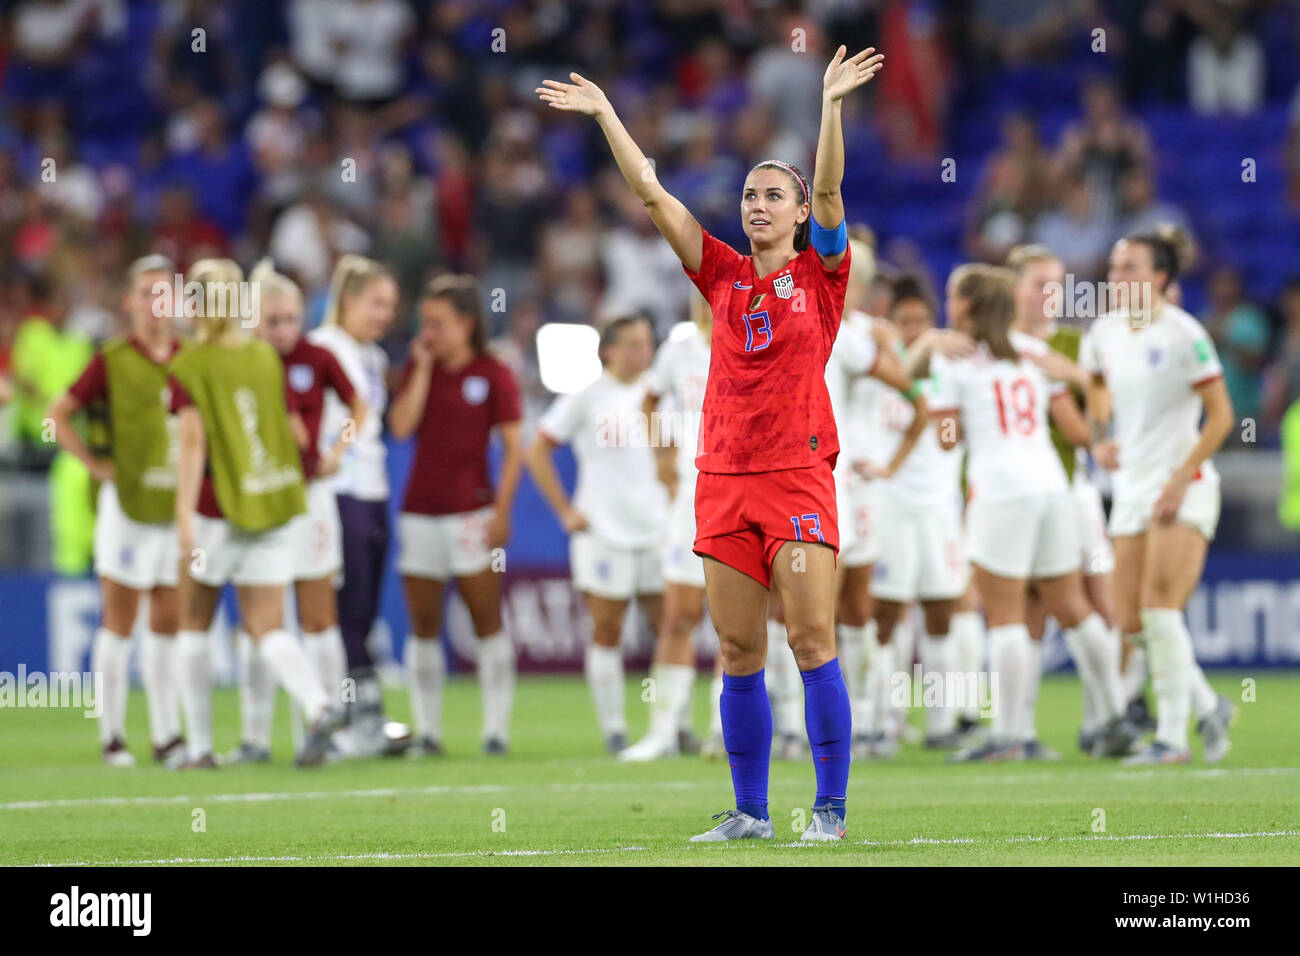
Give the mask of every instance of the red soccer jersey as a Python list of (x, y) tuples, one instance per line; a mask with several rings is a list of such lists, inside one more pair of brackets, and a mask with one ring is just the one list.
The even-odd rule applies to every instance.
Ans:
[(310, 480), (315, 476), (319, 461), (319, 434), (325, 403), (325, 388), (332, 388), (343, 402), (350, 404), (354, 395), (353, 386), (332, 352), (301, 337), (289, 354), (282, 357), (285, 370), (286, 394), (294, 397), (289, 409), (300, 414), (309, 435), (308, 445), (301, 454), (305, 479)]
[[(465, 513), (490, 505), (495, 497), (489, 474), (487, 451), (492, 427), (521, 420), (520, 391), (512, 371), (492, 356), (480, 355), (455, 373), (434, 364), (424, 412), (418, 428), (413, 466), (403, 506), (405, 512), (432, 515)], [(403, 371), (398, 393), (404, 388), (413, 368), (409, 360)]]
[(842, 317), (850, 260), (848, 252), (835, 271), (827, 270), (811, 246), (796, 256), (788, 265), (766, 277), (757, 277), (751, 256), (743, 256), (704, 230), (702, 262), (698, 273), (686, 272), (710, 304), (714, 318), (709, 374), (700, 423), (696, 466), (701, 473), (740, 474), (809, 467), (838, 454), (838, 438), (825, 379), (825, 369)]

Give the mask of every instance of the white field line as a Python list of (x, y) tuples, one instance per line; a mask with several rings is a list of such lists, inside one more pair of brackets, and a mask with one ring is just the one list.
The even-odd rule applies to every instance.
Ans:
[[(197, 804), (202, 803), (256, 803), (344, 798), (363, 799), (402, 797), (475, 795), (533, 791), (539, 789), (555, 792), (580, 792), (653, 788), (683, 790), (714, 787), (721, 784), (692, 781), (610, 781), (606, 782), (554, 783), (539, 785), (478, 785), (432, 786), (420, 788), (391, 788), (232, 793), (154, 796), (109, 796), (21, 801), (0, 803), (0, 812), (87, 807), (117, 807)], [(1192, 770), (1173, 768), (1154, 768), (1142, 771), (1117, 771), (1104, 775), (1076, 772), (991, 775), (976, 775), (963, 782), (1018, 784), (1045, 781), (1064, 781), (1077, 779), (1130, 781), (1166, 777), (1174, 781), (1189, 776), (1198, 779), (1228, 779), (1245, 776), (1300, 775), (1300, 767), (1276, 767), (1272, 768), (1208, 768)], [(932, 781), (931, 777), (910, 776), (900, 777), (890, 776), (880, 781), (899, 784), (915, 781)]]
[[(628, 846), (615, 848), (586, 848), (539, 850), (489, 850), (434, 853), (374, 853), (265, 856), (183, 857), (148, 859), (79, 860), (34, 864), (38, 867), (71, 866), (154, 866), (211, 864), (352, 862), (457, 859), (470, 858), (575, 856), (646, 852), (648, 847)], [(1172, 839), (1216, 840), (1300, 836), (1299, 830), (1231, 833), (1217, 832), (1182, 834), (1148, 834), (1051, 837), (1043, 836), (1016, 836), (997, 839), (979, 838), (936, 838), (916, 837), (906, 840), (882, 841), (859, 841), (849, 844), (810, 842), (770, 844), (775, 849), (800, 849), (849, 845), (868, 847), (917, 846), (986, 845), (1029, 843), (1049, 844), (1088, 841), (1142, 841)], [(757, 842), (717, 845), (731, 849), (761, 849), (765, 844)], [(687, 849), (709, 848), (714, 845), (687, 843)]]

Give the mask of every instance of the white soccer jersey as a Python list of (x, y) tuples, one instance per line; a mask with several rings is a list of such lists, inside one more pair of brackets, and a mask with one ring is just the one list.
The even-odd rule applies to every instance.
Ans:
[[(960, 447), (946, 450), (941, 447), (933, 425), (928, 425), (897, 473), (881, 482), (882, 506), (893, 504), (921, 508), (939, 506), (947, 508), (960, 501), (960, 482), (962, 455)], [(884, 388), (879, 391), (875, 416), (878, 447), (870, 458), (874, 465), (885, 466), (892, 460), (913, 420), (915, 412), (912, 404), (894, 389)], [(933, 406), (935, 382), (933, 376), (916, 383), (929, 404)]]
[(826, 368), (826, 382), (840, 442), (840, 455), (837, 464), (837, 471), (855, 461), (867, 458), (868, 442), (867, 434), (871, 426), (871, 416), (878, 393), (875, 387), (884, 387), (876, 380), (869, 377), (878, 360), (878, 350), (872, 332), (873, 317), (855, 310), (845, 313)]
[[(671, 435), (678, 440), (676, 467), (680, 481), (693, 485), (697, 472), (694, 464), (698, 442), (698, 432), (710, 365), (710, 346), (701, 333), (697, 332), (681, 339), (668, 338), (659, 348), (652, 366), (643, 381), (648, 392), (658, 397), (670, 396), (674, 414)], [(668, 437), (663, 435), (663, 419), (659, 429), (661, 438)]]
[[(1080, 364), (1089, 373), (1102, 375), (1112, 396), (1114, 435), (1119, 447), (1119, 468), (1113, 479), (1116, 496), (1161, 488), (1187, 457), (1198, 440), (1202, 403), (1194, 387), (1222, 376), (1222, 369), (1213, 344), (1203, 325), (1185, 311), (1167, 302), (1159, 315), (1143, 328), (1133, 328), (1127, 316), (1113, 313), (1098, 318), (1081, 341)], [(1218, 480), (1212, 462), (1205, 461), (1200, 477)]]
[[(330, 483), (334, 493), (369, 501), (385, 500), (389, 496), (383, 428), (387, 399), (386, 373), (388, 366), (387, 354), (377, 344), (359, 342), (338, 325), (318, 327), (307, 335), (310, 342), (330, 350), (368, 407), (368, 413), (354, 440), (348, 442), (337, 473), (324, 480)], [(349, 407), (330, 389), (326, 393), (320, 431), (322, 450), (333, 443), (347, 417), (351, 414)]]
[(621, 383), (606, 372), (595, 383), (576, 393), (558, 397), (539, 421), (539, 430), (555, 443), (571, 443), (578, 465), (577, 489), (572, 504), (589, 519), (591, 532), (607, 544), (623, 548), (641, 548), (657, 544), (663, 536), (667, 521), (667, 492), (658, 478), (641, 407), (647, 390), (642, 381), (629, 384)]
[[(1015, 361), (993, 357), (982, 342), (972, 357), (951, 362), (938, 354), (931, 359), (932, 379), (936, 384), (932, 411), (958, 411), (969, 456), (967, 476), (969, 497), (996, 500), (1050, 492), (1065, 492), (1068, 487), (1063, 467), (1050, 438), (1049, 406), (1052, 397), (1066, 392), (1064, 382), (1052, 382), (1028, 356)], [(1046, 353), (1048, 345), (1032, 336), (1011, 332), (1011, 343), (1024, 356)]]

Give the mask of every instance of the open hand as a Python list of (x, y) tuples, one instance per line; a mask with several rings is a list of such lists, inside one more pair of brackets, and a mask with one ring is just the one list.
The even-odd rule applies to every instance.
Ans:
[(875, 54), (875, 48), (870, 47), (845, 60), (847, 48), (842, 44), (837, 50), (824, 75), (823, 92), (825, 99), (833, 102), (841, 99), (855, 89), (867, 83), (882, 67), (884, 58), (883, 54)]
[(543, 80), (543, 86), (535, 89), (541, 101), (556, 109), (581, 113), (590, 116), (596, 116), (612, 108), (602, 89), (575, 72), (570, 72), (570, 77), (574, 83), (565, 83), (553, 80)]

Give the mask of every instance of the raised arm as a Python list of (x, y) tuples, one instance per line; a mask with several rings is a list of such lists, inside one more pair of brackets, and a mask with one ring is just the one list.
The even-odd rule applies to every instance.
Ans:
[(698, 272), (702, 262), (703, 230), (699, 223), (684, 205), (664, 189), (658, 180), (653, 166), (626, 130), (603, 91), (591, 82), (573, 71), (570, 84), (548, 79), (536, 91), (542, 101), (553, 108), (594, 117), (604, 133), (614, 158), (624, 178), (648, 210), (654, 223), (688, 270)]
[[(841, 44), (824, 74), (821, 119), (812, 186), (811, 202), (814, 233), (819, 229), (834, 233), (844, 222), (844, 210), (841, 191), (845, 162), (841, 110), (841, 102), (848, 93), (869, 81), (881, 67), (884, 54), (875, 54), (874, 48), (868, 48), (845, 60), (847, 48)], [(827, 269), (834, 269), (841, 263), (847, 247), (840, 242), (828, 247), (825, 253), (815, 240), (814, 244)]]

